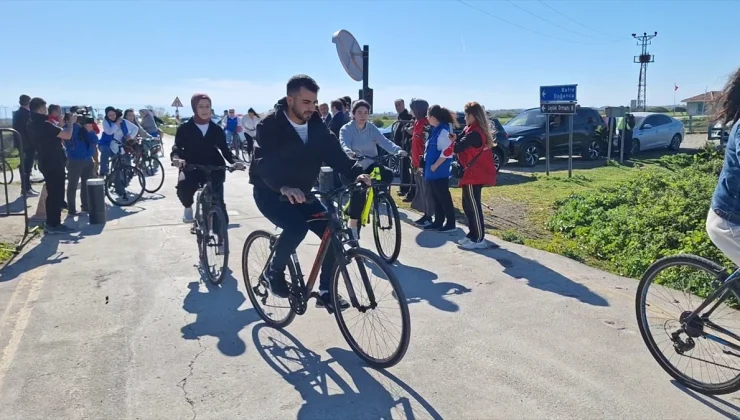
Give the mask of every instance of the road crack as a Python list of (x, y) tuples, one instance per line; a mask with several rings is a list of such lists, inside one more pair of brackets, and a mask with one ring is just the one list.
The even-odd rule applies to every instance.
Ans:
[[(188, 328), (193, 335), (196, 339), (200, 350), (194, 357), (190, 362), (188, 366), (189, 371), (187, 375), (179, 382), (177, 386), (182, 389), (184, 396), (185, 400), (189, 405), (193, 414), (192, 420), (196, 420), (197, 416), (197, 413), (195, 409), (195, 402), (190, 396), (186, 388), (188, 379), (193, 376), (194, 366), (197, 360), (207, 349), (207, 348), (202, 345), (200, 337), (196, 334), (191, 325)], [(185, 320), (187, 323), (187, 316)]]

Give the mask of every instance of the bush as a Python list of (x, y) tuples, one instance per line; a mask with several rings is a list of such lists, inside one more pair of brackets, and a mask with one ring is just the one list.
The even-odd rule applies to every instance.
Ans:
[(372, 120), (372, 122), (376, 127), (380, 128), (384, 127), (384, 120), (381, 118), (376, 118)]
[(645, 169), (645, 175), (628, 182), (581, 195), (574, 195), (556, 204), (556, 211), (546, 226), (558, 236), (578, 243), (578, 248), (585, 254), (608, 263), (618, 274), (638, 278), (642, 275), (648, 266), (661, 257), (683, 253), (690, 253), (705, 257), (723, 264), (729, 263), (718, 249), (713, 246), (705, 231), (705, 220), (722, 165), (722, 154), (710, 149), (706, 149), (697, 155), (672, 155), (659, 158), (657, 163), (665, 169)]

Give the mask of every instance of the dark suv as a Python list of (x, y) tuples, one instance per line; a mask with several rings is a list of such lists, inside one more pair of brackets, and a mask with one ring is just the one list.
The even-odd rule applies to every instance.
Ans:
[[(537, 107), (522, 112), (504, 125), (509, 139), (509, 155), (518, 160), (521, 166), (533, 167), (545, 153), (545, 122), (548, 118)], [(597, 110), (587, 107), (577, 107), (577, 112), (573, 121), (573, 152), (588, 160), (595, 160), (602, 156), (606, 145), (596, 130), (602, 127), (606, 125)], [(550, 155), (568, 155), (569, 130), (568, 115), (549, 115), (550, 131)]]
[[(494, 118), (490, 118), (493, 126), (496, 130), (496, 141), (497, 145), (493, 150), (494, 163), (498, 172), (507, 163), (509, 155), (508, 151), (510, 147), (509, 144), (509, 137), (507, 132), (498, 119)], [(465, 118), (465, 114), (461, 112), (457, 112), (457, 120), (459, 127), (453, 131), (459, 136), (466, 125)]]

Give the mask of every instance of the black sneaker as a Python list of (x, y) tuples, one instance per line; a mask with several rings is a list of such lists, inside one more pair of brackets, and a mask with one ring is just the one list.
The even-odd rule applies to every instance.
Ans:
[[(331, 295), (327, 292), (319, 293), (319, 296), (316, 300), (316, 308), (326, 308), (327, 310), (334, 311), (335, 307), (331, 301)], [(339, 294), (337, 297), (340, 309), (343, 311), (349, 308), (350, 304)]]
[(266, 285), (272, 294), (280, 298), (288, 298), (290, 294), (290, 289), (289, 291), (288, 285), (285, 279), (284, 273), (277, 274), (275, 273), (268, 274), (264, 272), (260, 277), (260, 282)]
[(422, 217), (414, 222), (415, 225), (418, 226), (423, 227), (428, 225), (431, 224), (432, 220), (429, 218), (425, 216)]
[(440, 232), (451, 232), (457, 230), (457, 227), (454, 225), (446, 225), (437, 229)]
[(427, 225), (422, 229), (427, 230), (439, 230), (443, 228), (443, 225), (437, 224), (432, 223), (432, 224)]

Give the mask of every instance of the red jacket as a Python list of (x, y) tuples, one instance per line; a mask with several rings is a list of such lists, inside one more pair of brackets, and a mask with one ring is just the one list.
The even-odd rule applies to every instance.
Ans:
[(411, 154), (412, 166), (414, 168), (419, 168), (421, 158), (424, 154), (425, 150), (426, 137), (425, 132), (425, 127), (428, 123), (428, 119), (425, 117), (416, 120), (413, 125), (412, 132)]
[[(497, 174), (492, 151), (487, 148), (487, 138), (485, 132), (476, 124), (466, 127), (461, 135), (463, 137), (474, 131), (481, 137), (481, 145), (478, 147), (473, 146), (467, 147), (462, 151), (457, 154), (458, 161), (464, 170), (463, 176), (457, 185), (471, 185), (494, 186), (496, 183)], [(447, 149), (454, 149), (455, 144), (461, 140), (459, 140)], [(448, 151), (445, 151), (446, 156)]]

